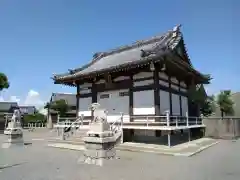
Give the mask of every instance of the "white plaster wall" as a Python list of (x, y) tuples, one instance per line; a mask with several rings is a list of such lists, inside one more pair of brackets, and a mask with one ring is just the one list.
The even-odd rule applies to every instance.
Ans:
[(180, 91), (185, 92), (187, 92), (187, 89), (184, 88), (180, 88)]
[(91, 89), (85, 88), (84, 89), (80, 89), (79, 93), (82, 94), (84, 94), (91, 93)]
[(152, 80), (147, 80), (141, 81), (133, 82), (133, 86), (136, 87), (137, 86), (141, 86), (150, 85), (154, 83), (154, 82), (153, 78)]
[(185, 82), (181, 81), (180, 84), (181, 86), (186, 88), (187, 87)]
[(146, 77), (153, 77), (153, 72), (140, 72), (140, 73), (133, 75), (133, 79), (138, 79)]
[(134, 115), (138, 115), (155, 114), (154, 99), (154, 90), (149, 90), (145, 91), (133, 92), (133, 113)]
[(90, 83), (85, 83), (79, 86), (81, 90), (82, 89), (89, 87), (92, 87), (92, 84)]
[(175, 78), (177, 77), (171, 77), (171, 82), (178, 84), (180, 82)]
[(128, 76), (120, 76), (116, 78), (113, 80), (115, 82), (124, 80), (129, 79), (131, 78)]
[[(106, 110), (107, 112), (107, 118), (108, 122), (113, 122), (117, 120), (120, 120), (121, 114), (122, 113), (124, 114), (123, 118), (124, 122), (129, 122), (129, 96), (119, 96), (119, 93), (122, 92), (127, 92), (130, 90), (126, 89), (125, 90), (107, 91), (98, 93), (98, 103), (100, 103), (100, 107)], [(101, 94), (102, 96), (104, 94), (109, 94), (109, 98), (100, 98)]]
[(179, 95), (175, 94), (172, 93), (172, 114), (175, 115), (180, 115), (180, 100)]
[(169, 83), (165, 81), (161, 80), (159, 80), (159, 84), (163, 86), (169, 87)]
[(85, 116), (91, 116), (91, 112), (89, 108), (90, 108), (90, 106), (92, 103), (92, 97), (88, 97), (84, 98), (79, 98), (79, 109), (78, 116), (81, 116), (83, 114)]
[(168, 80), (168, 75), (167, 74), (163, 72), (159, 72), (159, 78), (163, 79)]
[(185, 92), (187, 92), (187, 86), (185, 82), (181, 81), (180, 84), (180, 91)]
[(170, 103), (169, 92), (161, 90), (160, 91), (160, 112), (161, 114), (165, 114), (165, 111), (168, 111), (166, 110), (170, 111)]
[(176, 90), (179, 91), (179, 86), (172, 84), (171, 83), (171, 88)]
[(98, 80), (100, 81), (95, 82), (95, 84), (101, 84), (107, 82), (103, 79)]
[(188, 112), (188, 98), (184, 96), (181, 97), (182, 109), (182, 116), (186, 116), (186, 112)]

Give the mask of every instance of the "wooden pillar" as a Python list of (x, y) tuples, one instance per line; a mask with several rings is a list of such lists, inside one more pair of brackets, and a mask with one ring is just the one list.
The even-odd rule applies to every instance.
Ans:
[(92, 103), (96, 103), (97, 101), (97, 90), (96, 85), (93, 81), (92, 86), (92, 90), (91, 88), (92, 96)]
[[(189, 116), (198, 116), (200, 115), (200, 111), (199, 104), (195, 102), (192, 101), (192, 99), (188, 98), (188, 102), (189, 104), (188, 108)], [(188, 89), (192, 87), (195, 87), (196, 89), (196, 86), (194, 78), (192, 78), (190, 84), (190, 86), (188, 86)], [(189, 93), (188, 96), (189, 98)]]
[[(153, 77), (154, 79), (154, 100), (155, 110), (155, 114), (156, 116), (160, 116), (160, 97), (161, 99), (160, 95), (159, 80), (159, 66), (156, 66), (154, 72), (153, 71), (154, 75)], [(155, 117), (155, 121), (160, 121), (160, 117), (156, 118)]]
[[(93, 81), (91, 90), (92, 96), (92, 103), (96, 103), (97, 101), (97, 88), (95, 82), (94, 83)], [(93, 111), (91, 111), (91, 118), (93, 121), (94, 114), (93, 116)]]
[(133, 116), (133, 102), (134, 104), (133, 99), (133, 74), (131, 74), (130, 77), (131, 83), (129, 89), (129, 112), (130, 120), (129, 118), (130, 122), (134, 122), (132, 121), (134, 120), (132, 116)]
[(170, 109), (170, 115), (172, 115), (172, 98), (171, 85), (171, 76), (168, 76), (169, 86), (170, 92), (169, 90), (169, 95)]
[(76, 84), (77, 88), (76, 99), (76, 117), (78, 117), (79, 107), (80, 103), (79, 105), (79, 101), (80, 97), (79, 99), (80, 88), (79, 83)]
[[(180, 116), (183, 116), (182, 111), (182, 97), (180, 93), (179, 95), (180, 109)], [(179, 84), (178, 82), (179, 90), (179, 92), (181, 92), (180, 81), (181, 80), (178, 80)]]

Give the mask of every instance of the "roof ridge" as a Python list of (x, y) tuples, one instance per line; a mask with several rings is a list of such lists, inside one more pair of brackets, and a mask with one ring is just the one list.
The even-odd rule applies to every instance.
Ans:
[(134, 48), (143, 46), (149, 44), (154, 43), (170, 35), (173, 31), (171, 30), (167, 31), (169, 32), (164, 33), (161, 35), (157, 35), (147, 39), (143, 40), (138, 40), (133, 43), (129, 45), (124, 45), (110, 50), (105, 52), (98, 52), (94, 53), (93, 58), (90, 62), (83, 66), (79, 68), (74, 69), (70, 69), (69, 72), (74, 74), (76, 71), (80, 71), (90, 66), (96, 62), (104, 57), (105, 57), (128, 50), (134, 49)]
[(111, 49), (105, 52), (96, 53), (93, 55), (99, 54), (96, 59), (98, 60), (104, 57), (106, 57), (113, 54), (117, 53), (121, 53), (121, 52), (129, 50), (146, 45), (156, 42), (160, 40), (169, 35), (169, 33), (174, 32), (171, 30), (167, 32), (160, 35), (152, 36), (151, 38), (140, 40), (138, 40), (130, 44), (123, 45), (113, 49)]
[(172, 29), (167, 31), (167, 32), (156, 35), (145, 39), (137, 40), (134, 42), (130, 44), (123, 45), (113, 49), (111, 49), (105, 52), (98, 52), (94, 54), (95, 57), (100, 59), (107, 56), (117, 53), (119, 53), (123, 51), (129, 50), (134, 48), (139, 47), (156, 42), (170, 35), (175, 32), (180, 32), (181, 23)]
[(149, 38), (135, 41), (131, 44), (123, 45), (113, 49), (111, 49), (105, 52), (97, 52), (93, 54), (93, 57), (91, 61), (79, 68), (70, 69), (68, 73), (64, 74), (53, 74), (53, 80), (59, 79), (62, 77), (68, 77), (73, 76), (87, 68), (93, 65), (105, 57), (115, 54), (130, 50), (136, 48), (140, 49), (145, 46), (151, 44), (155, 44), (147, 54), (155, 53), (161, 51), (168, 49), (168, 48), (172, 50), (177, 46), (179, 42), (182, 38), (182, 34), (180, 28), (181, 25), (178, 25), (173, 28), (160, 34), (153, 36)]
[(0, 101), (0, 103), (17, 103), (19, 102), (11, 101)]
[(57, 94), (70, 95), (77, 95), (74, 93), (66, 93), (62, 92), (58, 93), (59, 92), (55, 93), (51, 93), (53, 94)]

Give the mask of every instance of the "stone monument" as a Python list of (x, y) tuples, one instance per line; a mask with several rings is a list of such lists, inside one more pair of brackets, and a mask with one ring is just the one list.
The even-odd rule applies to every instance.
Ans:
[(23, 133), (20, 120), (21, 120), (20, 117), (21, 119), (20, 111), (18, 110), (14, 110), (14, 112), (10, 122), (8, 123), (7, 127), (4, 131), (4, 134), (8, 136), (8, 139), (6, 143), (13, 144), (23, 144)]
[(85, 144), (84, 157), (84, 163), (91, 164), (99, 165), (101, 166), (103, 165), (105, 160), (111, 159), (115, 158), (116, 154), (115, 146), (118, 140), (121, 136), (122, 135), (122, 131), (115, 131), (111, 130), (110, 125), (107, 121), (107, 115), (105, 110), (100, 108), (100, 104), (96, 103), (91, 104), (91, 109), (93, 113), (93, 118), (91, 122), (90, 121), (90, 126), (89, 130), (86, 135), (83, 139)]

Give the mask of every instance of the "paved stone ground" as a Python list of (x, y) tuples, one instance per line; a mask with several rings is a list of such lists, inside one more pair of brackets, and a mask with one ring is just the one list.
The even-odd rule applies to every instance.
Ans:
[[(235, 142), (231, 141), (222, 141), (218, 144), (193, 157), (176, 157), (152, 154), (148, 153), (126, 152), (119, 152), (120, 159), (109, 161), (104, 167), (100, 167), (92, 165), (80, 164), (76, 161), (81, 157), (81, 152), (77, 151), (66, 150), (46, 147), (46, 142), (41, 138), (47, 137), (47, 133), (26, 133), (25, 137), (27, 140), (32, 142), (32, 145), (25, 146), (24, 148), (0, 149), (0, 179), (3, 180), (83, 180), (133, 180), (137, 179), (160, 180), (193, 180), (240, 180), (240, 140)], [(4, 137), (0, 134), (0, 143), (2, 143)]]

